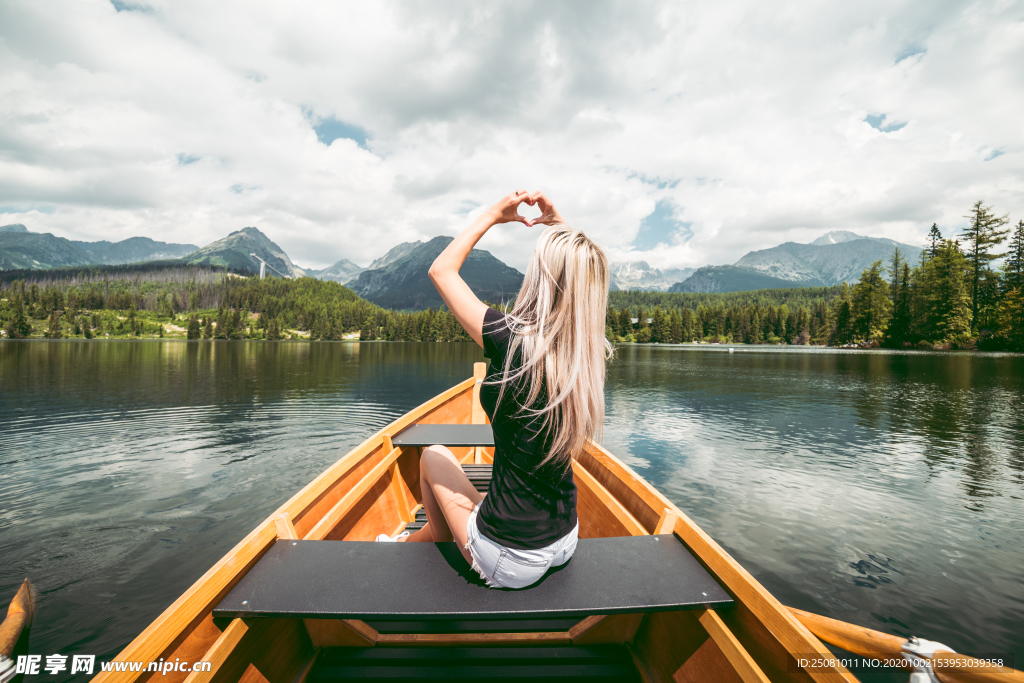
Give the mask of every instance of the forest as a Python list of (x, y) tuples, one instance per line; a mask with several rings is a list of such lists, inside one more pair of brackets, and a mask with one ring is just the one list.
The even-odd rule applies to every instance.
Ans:
[[(680, 294), (649, 292), (611, 292), (607, 335), (615, 341), (674, 343), (701, 341), (732, 343), (770, 343), (881, 346), (892, 348), (987, 349), (1024, 350), (1024, 221), (1009, 229), (1007, 216), (997, 216), (979, 201), (967, 216), (970, 222), (961, 234), (945, 239), (935, 223), (930, 230), (928, 246), (918, 264), (909, 264), (897, 248), (888, 263), (876, 262), (863, 272), (857, 284), (832, 287), (715, 294)], [(999, 270), (992, 266), (999, 258), (1003, 260)], [(1008, 242), (1006, 252), (997, 251), (1004, 242)]]
[[(699, 342), (881, 346), (895, 348), (1024, 349), (1024, 221), (1009, 229), (1007, 220), (978, 201), (969, 215), (970, 223), (960, 235), (944, 238), (935, 224), (919, 264), (910, 264), (897, 249), (887, 263), (875, 262), (854, 285), (714, 294), (672, 293), (633, 291), (609, 293), (605, 335), (614, 342), (661, 343)], [(274, 339), (425, 341), (468, 341), (469, 337), (448, 310), (405, 312), (387, 310), (368, 302), (338, 283), (313, 279), (254, 278), (202, 266), (172, 266), (159, 263), (7, 273), (0, 280), (0, 329), (4, 338), (97, 338), (182, 337), (188, 339)]]

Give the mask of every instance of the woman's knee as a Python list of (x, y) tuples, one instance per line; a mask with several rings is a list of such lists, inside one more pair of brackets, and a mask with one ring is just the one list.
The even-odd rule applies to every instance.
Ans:
[(433, 466), (445, 465), (447, 461), (458, 466), (458, 460), (452, 451), (444, 445), (433, 445), (422, 450), (420, 458), (420, 466), (421, 474), (425, 473)]

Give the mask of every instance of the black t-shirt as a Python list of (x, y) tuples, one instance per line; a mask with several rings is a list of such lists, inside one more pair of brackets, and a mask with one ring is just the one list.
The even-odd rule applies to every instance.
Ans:
[[(477, 518), (477, 527), (481, 534), (504, 546), (519, 549), (535, 549), (550, 545), (570, 532), (577, 523), (577, 493), (571, 468), (555, 458), (538, 467), (547, 455), (550, 442), (549, 430), (541, 430), (543, 417), (517, 414), (528, 395), (527, 377), (513, 386), (506, 386), (499, 406), (495, 407), (501, 387), (493, 382), (502, 377), (510, 341), (510, 332), (503, 314), (489, 307), (484, 318), (483, 332), (484, 354), (491, 362), (485, 382), (481, 388), (481, 403), (491, 421), (494, 437), (494, 466), (488, 494), (483, 500)], [(534, 408), (546, 405), (546, 393), (541, 391)], [(522, 364), (517, 353), (512, 362), (513, 370)]]

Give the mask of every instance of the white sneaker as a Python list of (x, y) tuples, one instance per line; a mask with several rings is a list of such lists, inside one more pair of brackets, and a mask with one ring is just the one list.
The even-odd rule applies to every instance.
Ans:
[(407, 537), (412, 533), (408, 531), (404, 531), (393, 537), (383, 534), (378, 535), (375, 540), (377, 542), (397, 542), (398, 539)]

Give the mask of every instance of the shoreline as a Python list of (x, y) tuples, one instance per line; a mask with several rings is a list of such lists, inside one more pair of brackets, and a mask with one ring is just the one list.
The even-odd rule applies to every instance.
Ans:
[[(772, 350), (786, 352), (823, 352), (827, 351), (858, 352), (881, 352), (887, 354), (939, 354), (997, 356), (1024, 356), (1024, 352), (1008, 350), (950, 349), (934, 348), (892, 348), (880, 347), (772, 344), (757, 344), (706, 342), (684, 342), (677, 344), (664, 343), (612, 342), (615, 347), (673, 348), (719, 350), (727, 353), (734, 350)], [(329, 340), (293, 339), (269, 340), (265, 339), (189, 339), (169, 336), (140, 338), (123, 337), (86, 339), (78, 337), (57, 339), (41, 338), (10, 339), (0, 336), (0, 342), (28, 342), (32, 343), (47, 342), (81, 343), (130, 342), (152, 343), (157, 342), (190, 343), (200, 344), (209, 343), (318, 343), (331, 344), (335, 343), (392, 344), (474, 344), (472, 341), (392, 341), (377, 339), (369, 340), (351, 339)]]

